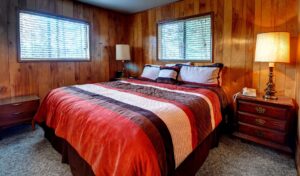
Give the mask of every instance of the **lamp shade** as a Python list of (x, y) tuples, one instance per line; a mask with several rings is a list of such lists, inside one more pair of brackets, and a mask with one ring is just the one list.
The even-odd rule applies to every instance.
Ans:
[(290, 62), (290, 34), (287, 32), (271, 32), (269, 33), (262, 33), (257, 35), (255, 58), (256, 63), (257, 62), (266, 62), (273, 63), (277, 62), (288, 63)]
[(130, 60), (130, 46), (128, 45), (121, 44), (117, 44), (116, 47), (116, 60)]

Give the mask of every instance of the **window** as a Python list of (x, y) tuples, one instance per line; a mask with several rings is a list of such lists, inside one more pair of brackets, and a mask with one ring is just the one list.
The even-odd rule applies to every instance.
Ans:
[(68, 61), (86, 61), (90, 60), (90, 46), (89, 33), (90, 27), (88, 23), (83, 21), (62, 17), (29, 11), (20, 10), (19, 15), (19, 60), (22, 61), (55, 61), (59, 60)]
[(158, 60), (184, 60), (212, 62), (212, 51), (213, 53), (212, 44), (212, 16), (213, 15), (209, 14), (196, 17), (168, 22), (163, 22), (158, 24)]

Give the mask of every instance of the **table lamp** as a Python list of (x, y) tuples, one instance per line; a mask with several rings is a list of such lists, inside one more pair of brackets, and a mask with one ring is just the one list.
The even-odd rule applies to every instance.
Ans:
[(273, 81), (273, 71), (275, 63), (279, 62), (282, 63), (289, 63), (290, 61), (290, 34), (287, 32), (271, 32), (267, 33), (262, 33), (257, 35), (256, 45), (255, 58), (255, 62), (268, 62), (269, 64), (269, 79), (267, 84), (267, 88), (265, 90), (265, 94), (262, 98), (267, 99), (275, 100), (278, 98), (274, 95), (276, 94), (275, 87), (275, 85)]
[(130, 46), (125, 44), (117, 44), (116, 47), (116, 60), (121, 60), (123, 62), (123, 66), (122, 75), (126, 74), (125, 62), (130, 60), (131, 56), (130, 58)]

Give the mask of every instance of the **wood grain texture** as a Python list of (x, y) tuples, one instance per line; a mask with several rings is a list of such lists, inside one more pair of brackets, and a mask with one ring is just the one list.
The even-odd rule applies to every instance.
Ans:
[[(21, 97), (2, 99), (0, 101), (0, 130), (1, 130), (5, 128), (20, 124), (27, 122), (31, 122), (33, 118), (34, 115), (39, 107), (40, 101), (39, 97), (35, 96), (23, 96), (25, 97)], [(33, 128), (34, 130), (34, 126), (32, 126)]]
[(8, 21), (8, 5), (7, 3), (4, 5), (0, 5), (0, 84), (0, 93), (1, 95), (6, 97), (10, 96), (11, 87), (9, 78), (8, 80), (7, 77), (8, 74), (9, 76), (9, 67), (7, 67), (9, 64), (9, 60), (8, 53), (9, 55), (8, 48), (9, 44), (7, 39), (8, 35), (7, 25)]
[[(263, 92), (267, 81), (268, 67), (267, 63), (254, 63), (255, 38), (258, 33), (272, 31), (286, 31), (291, 32), (292, 64), (276, 64), (275, 77), (276, 89), (279, 95), (284, 95), (295, 98), (296, 78), (296, 67), (298, 27), (297, 22), (297, 0), (259, 0), (251, 1), (229, 0), (185, 0), (152, 9), (132, 15), (125, 15), (68, 0), (3, 0), (0, 9), (1, 18), (0, 29), (0, 69), (0, 94), (0, 98), (20, 95), (37, 94), (43, 97), (50, 89), (66, 85), (105, 81), (114, 76), (115, 70), (122, 70), (122, 63), (115, 61), (114, 44), (119, 43), (129, 43), (132, 47), (132, 58), (138, 69), (137, 74), (141, 72), (143, 65), (147, 63), (154, 64), (165, 64), (157, 60), (156, 24), (158, 21), (210, 12), (214, 12), (214, 62), (223, 62), (226, 67), (223, 73), (223, 86), (229, 97), (245, 86), (257, 88), (259, 94)], [(91, 21), (92, 39), (91, 43), (92, 49), (92, 62), (60, 62), (26, 63), (19, 64), (16, 60), (16, 8), (25, 8), (44, 11)], [(204, 63), (196, 63), (197, 66)]]
[(243, 139), (252, 141), (279, 150), (292, 154), (294, 150), (295, 138), (295, 110), (296, 107), (293, 99), (291, 98), (281, 97), (277, 100), (271, 100), (267, 101), (260, 97), (254, 98), (250, 98), (246, 96), (237, 96), (237, 109), (236, 114), (237, 126), (236, 133), (232, 134)]
[[(290, 32), (291, 36), (291, 64), (283, 64), (279, 63), (275, 64), (275, 83), (276, 87), (277, 95), (284, 95), (295, 99), (296, 87), (295, 82), (296, 68), (296, 62), (297, 42), (294, 41), (297, 40), (297, 18), (298, 14), (297, 9), (297, 0), (255, 0), (255, 24), (254, 33), (255, 37), (258, 33), (264, 32), (279, 31), (285, 31)], [(266, 83), (268, 78), (268, 63), (253, 63), (253, 86), (259, 90), (259, 93), (263, 93), (266, 87)]]
[[(255, 42), (257, 34), (262, 32), (277, 31), (287, 31), (291, 33), (293, 45), (297, 36), (297, 24), (297, 7), (296, 0), (255, 0), (251, 1), (231, 0), (183, 0), (177, 2), (135, 14), (130, 17), (130, 30), (129, 43), (133, 46), (133, 55), (135, 63), (138, 67), (140, 73), (144, 64), (165, 64), (166, 62), (157, 61), (156, 50), (156, 23), (161, 20), (183, 17), (210, 12), (214, 12), (215, 16), (214, 23), (214, 62), (220, 62), (224, 63), (226, 67), (223, 73), (223, 86), (231, 101), (233, 93), (240, 91), (244, 86), (257, 88), (258, 93), (263, 93), (268, 79), (268, 63), (254, 63)], [(295, 53), (297, 49), (292, 46), (291, 56), (292, 64), (276, 64), (276, 80), (278, 95), (284, 95), (295, 98), (295, 86), (296, 65), (295, 63), (296, 57)], [(197, 65), (207, 64), (209, 63), (194, 63)]]
[[(299, 105), (300, 99), (300, 1), (298, 0), (297, 6), (298, 16), (298, 20), (297, 22), (298, 28), (297, 35), (298, 33), (297, 48), (296, 67), (296, 100), (298, 103)], [(296, 155), (295, 160), (296, 158), (296, 163), (297, 167), (298, 175), (300, 175), (300, 119), (300, 114), (298, 110), (298, 122), (297, 137), (298, 141), (297, 139), (296, 151)]]
[[(118, 43), (128, 43), (127, 30), (126, 22), (128, 17), (126, 15), (92, 6), (69, 0), (2, 0), (0, 7), (0, 98), (11, 97), (22, 95), (27, 95), (36, 94), (43, 98), (51, 89), (67, 85), (88, 83), (106, 81), (113, 77), (116, 71), (122, 69), (122, 63), (115, 61), (115, 53), (114, 46)], [(16, 9), (23, 8), (42, 11), (75, 18), (87, 20), (91, 23), (91, 56), (92, 58), (90, 62), (43, 62), (17, 63), (16, 24)]]

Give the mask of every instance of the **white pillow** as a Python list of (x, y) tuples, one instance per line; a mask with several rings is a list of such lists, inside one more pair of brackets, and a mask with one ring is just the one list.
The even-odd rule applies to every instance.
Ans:
[(145, 65), (145, 66), (141, 75), (141, 79), (142, 78), (153, 80), (156, 80), (158, 77), (160, 71), (160, 67), (158, 66)]
[(182, 66), (180, 71), (179, 73), (178, 80), (182, 82), (189, 83), (194, 83), (206, 85), (219, 85), (219, 80), (220, 68), (218, 67), (206, 67), (188, 66)]

